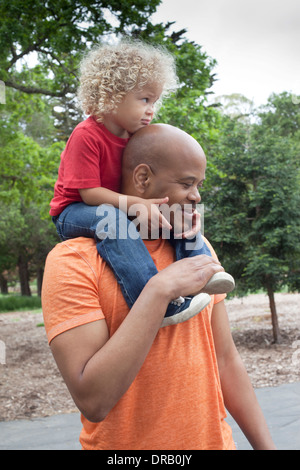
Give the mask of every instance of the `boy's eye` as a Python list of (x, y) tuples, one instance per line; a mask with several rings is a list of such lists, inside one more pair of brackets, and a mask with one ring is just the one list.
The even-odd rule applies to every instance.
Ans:
[(148, 103), (149, 99), (147, 98), (142, 98), (142, 102), (143, 101), (146, 103)]

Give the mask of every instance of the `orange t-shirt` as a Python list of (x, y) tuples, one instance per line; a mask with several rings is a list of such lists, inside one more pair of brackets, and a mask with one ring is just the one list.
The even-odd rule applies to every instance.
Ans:
[[(224, 295), (212, 296), (212, 302), (200, 314), (181, 324), (160, 328), (147, 357), (137, 376), (127, 391), (103, 421), (99, 423), (92, 423), (82, 416), (83, 427), (80, 438), (83, 449), (116, 450), (199, 450), (235, 449), (230, 426), (223, 420), (226, 416), (220, 384), (211, 326), (212, 305), (224, 299)], [(128, 313), (128, 308), (112, 272), (98, 254), (93, 239), (77, 238), (57, 245), (48, 256), (44, 277), (42, 298), (45, 326), (49, 343), (55, 336), (75, 327), (105, 318), (111, 336)], [(156, 240), (145, 243), (158, 269), (161, 270), (174, 261), (174, 252), (170, 244), (165, 240)]]

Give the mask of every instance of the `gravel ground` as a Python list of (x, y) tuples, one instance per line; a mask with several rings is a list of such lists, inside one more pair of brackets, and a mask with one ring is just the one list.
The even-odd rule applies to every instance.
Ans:
[[(40, 417), (63, 413), (75, 412), (77, 410), (59, 373), (47, 343), (41, 312), (16, 312), (0, 314), (0, 360), (0, 421)], [(282, 338), (282, 344), (273, 344), (273, 339), (268, 299), (265, 295), (259, 294), (240, 299), (234, 299), (226, 302), (234, 340), (247, 369), (254, 388), (278, 385), (300, 381), (300, 294), (276, 294), (275, 298)], [(5, 361), (2, 359), (5, 351)]]

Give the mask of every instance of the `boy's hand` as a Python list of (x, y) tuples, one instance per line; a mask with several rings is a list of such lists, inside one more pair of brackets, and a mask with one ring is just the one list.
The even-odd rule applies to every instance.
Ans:
[(128, 211), (128, 215), (130, 216), (136, 215), (136, 225), (140, 223), (140, 233), (142, 238), (146, 238), (152, 234), (152, 237), (157, 231), (157, 236), (160, 229), (169, 231), (173, 228), (163, 215), (159, 209), (159, 206), (168, 202), (168, 197), (157, 199), (141, 199), (142, 203), (137, 203), (131, 206)]
[(193, 215), (192, 223), (192, 227), (188, 230), (182, 233), (174, 233), (175, 238), (181, 238), (185, 239), (185, 238), (189, 239), (190, 237), (191, 239), (193, 238), (200, 232), (201, 228), (201, 215), (196, 210)]

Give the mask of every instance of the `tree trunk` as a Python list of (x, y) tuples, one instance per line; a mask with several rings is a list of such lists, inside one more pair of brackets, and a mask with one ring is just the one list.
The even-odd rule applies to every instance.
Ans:
[(29, 277), (28, 264), (27, 262), (22, 255), (20, 255), (18, 260), (19, 280), (20, 280), (21, 294), (23, 296), (31, 296), (31, 292), (29, 282)]
[(273, 330), (273, 334), (274, 342), (276, 343), (280, 343), (281, 341), (280, 328), (279, 330), (278, 318), (276, 308), (275, 300), (274, 296), (274, 292), (271, 287), (267, 287), (267, 291), (269, 299), (269, 303), (271, 312), (271, 317)]
[(0, 275), (0, 290), (2, 294), (8, 294), (8, 282), (6, 278), (1, 274)]
[(37, 270), (37, 293), (41, 298), (42, 285), (44, 269), (40, 267)]

